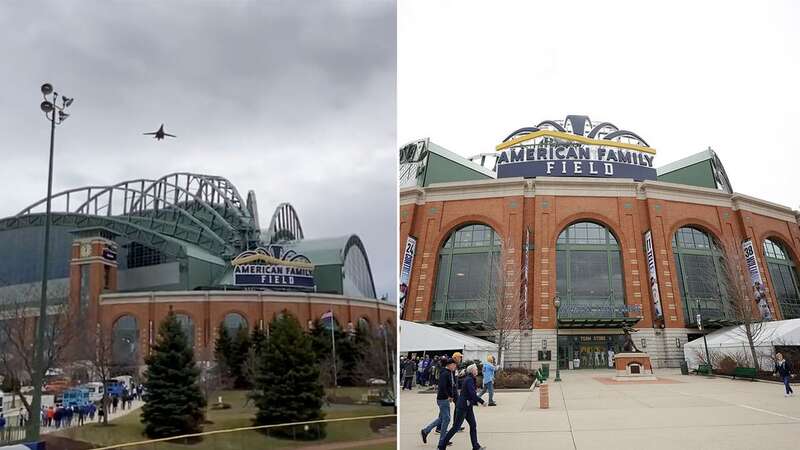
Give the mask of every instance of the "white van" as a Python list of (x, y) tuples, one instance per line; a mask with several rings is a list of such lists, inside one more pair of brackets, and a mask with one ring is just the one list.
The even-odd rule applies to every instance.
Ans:
[(122, 384), (124, 388), (130, 391), (132, 387), (133, 383), (133, 377), (129, 375), (123, 375), (115, 377), (111, 379), (116, 380), (121, 384)]
[(97, 402), (101, 400), (103, 396), (104, 392), (104, 387), (102, 382), (89, 382), (82, 386), (82, 387), (86, 388), (89, 392), (89, 400), (92, 402)]

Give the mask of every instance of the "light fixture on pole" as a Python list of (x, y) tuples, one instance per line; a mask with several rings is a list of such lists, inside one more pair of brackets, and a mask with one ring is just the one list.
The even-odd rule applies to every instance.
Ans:
[(561, 380), (560, 376), (559, 357), (559, 347), (558, 343), (559, 333), (559, 309), (561, 305), (561, 301), (559, 296), (557, 292), (553, 301), (556, 311), (556, 375), (554, 381), (559, 383)]
[(706, 332), (703, 329), (702, 323), (702, 319), (700, 305), (700, 299), (696, 299), (697, 311), (697, 315), (696, 315), (698, 327), (701, 332), (702, 332), (703, 336), (705, 350), (706, 356), (706, 364), (711, 365), (710, 355), (709, 353), (706, 336)]
[[(48, 278), (52, 188), (55, 126), (61, 124), (69, 115), (64, 110), (73, 103), (74, 99), (59, 95), (50, 83), (46, 83), (41, 86), (41, 91), (44, 101), (41, 102), (40, 107), (51, 124), (50, 137), (49, 161), (44, 234), (40, 309), (37, 323), (32, 378), (33, 392), (30, 418), (26, 432), (26, 440), (31, 441), (38, 441), (40, 435), (42, 387), (46, 368), (44, 362), (44, 347), (47, 312), (47, 286)], [(61, 105), (57, 105), (60, 97)]]

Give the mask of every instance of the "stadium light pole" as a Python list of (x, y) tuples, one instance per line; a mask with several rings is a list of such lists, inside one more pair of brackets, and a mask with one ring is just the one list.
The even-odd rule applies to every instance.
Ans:
[[(44, 237), (44, 242), (40, 306), (34, 355), (32, 381), (34, 390), (31, 405), (31, 415), (26, 433), (26, 439), (30, 441), (37, 441), (40, 436), (42, 386), (45, 375), (44, 370), (45, 336), (47, 313), (47, 295), (50, 229), (51, 217), (51, 203), (53, 170), (55, 125), (62, 123), (69, 115), (65, 111), (72, 103), (74, 99), (58, 94), (50, 83), (46, 83), (41, 86), (41, 91), (44, 101), (40, 104), (40, 108), (50, 122), (50, 137), (49, 160)], [(60, 97), (61, 105), (57, 105)]]
[(556, 293), (554, 300), (554, 304), (556, 311), (556, 374), (554, 382), (560, 382), (561, 380), (560, 376), (559, 357), (559, 344), (558, 346), (559, 324), (558, 320), (559, 318), (559, 310), (561, 303), (559, 295)]

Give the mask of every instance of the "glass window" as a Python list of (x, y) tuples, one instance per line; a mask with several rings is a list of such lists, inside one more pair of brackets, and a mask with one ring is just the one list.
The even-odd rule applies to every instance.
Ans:
[(562, 231), (557, 240), (557, 259), (556, 263), (557, 289), (562, 301), (559, 317), (600, 317), (605, 318), (624, 315), (621, 311), (617, 313), (613, 308), (623, 306), (625, 302), (620, 250), (616, 239), (607, 227), (593, 222), (579, 222), (571, 225)]
[(240, 314), (236, 313), (228, 313), (224, 318), (223, 325), (227, 332), (229, 336), (233, 336), (238, 332), (240, 328), (245, 329), (248, 327), (246, 319)]
[(362, 317), (358, 319), (357, 324), (357, 329), (362, 331), (363, 332), (369, 332), (371, 328), (368, 319), (364, 317)]
[(116, 320), (112, 328), (112, 359), (115, 365), (128, 366), (133, 366), (137, 364), (137, 356), (139, 332), (136, 318), (131, 315), (125, 315)]
[(439, 252), (437, 275), (431, 319), (435, 321), (459, 321), (464, 320), (488, 322), (495, 318), (495, 288), (494, 279), (498, 274), (501, 239), (491, 227), (481, 224), (471, 224), (463, 227), (452, 233)]
[(768, 270), (771, 279), (775, 297), (776, 297), (783, 319), (787, 319), (800, 318), (800, 289), (798, 289), (798, 277), (795, 265), (782, 243), (776, 240), (766, 239), (764, 242), (764, 248)]
[(674, 234), (672, 244), (679, 284), (679, 290), (683, 303), (685, 319), (688, 324), (697, 325), (696, 317), (699, 311), (704, 319), (731, 319), (730, 309), (725, 280), (725, 265), (724, 256), (715, 239), (703, 231), (693, 227), (682, 227)]
[(345, 296), (365, 298), (376, 298), (372, 276), (367, 258), (360, 245), (356, 244), (348, 245), (345, 257), (343, 269), (344, 273), (343, 282), (343, 292)]

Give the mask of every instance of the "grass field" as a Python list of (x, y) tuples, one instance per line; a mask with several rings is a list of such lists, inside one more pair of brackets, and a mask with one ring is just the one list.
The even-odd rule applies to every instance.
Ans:
[[(374, 431), (370, 425), (371, 420), (361, 420), (353, 422), (332, 423), (326, 424), (326, 436), (323, 440), (309, 441), (297, 441), (270, 436), (260, 431), (249, 430), (205, 436), (202, 441), (191, 444), (167, 443), (148, 444), (140, 447), (127, 447), (132, 449), (165, 450), (181, 449), (202, 450), (219, 450), (251, 448), (273, 449), (302, 447), (327, 443), (364, 440), (385, 437)], [(102, 446), (145, 440), (143, 434), (143, 426), (139, 419), (140, 413), (137, 411), (111, 422), (106, 427), (96, 423), (58, 432), (58, 436)], [(221, 395), (224, 402), (231, 405), (231, 409), (207, 410), (206, 418), (209, 423), (204, 426), (203, 431), (211, 431), (252, 426), (256, 410), (252, 403), (246, 403), (246, 391), (221, 391), (210, 396), (211, 402), (216, 402), (217, 397)], [(324, 406), (325, 419), (392, 414), (394, 408), (375, 405), (343, 404), (334, 403)], [(340, 388), (333, 392), (328, 392), (344, 402), (346, 397), (354, 401), (359, 401), (366, 388)], [(395, 444), (360, 447), (367, 450), (395, 448)]]

